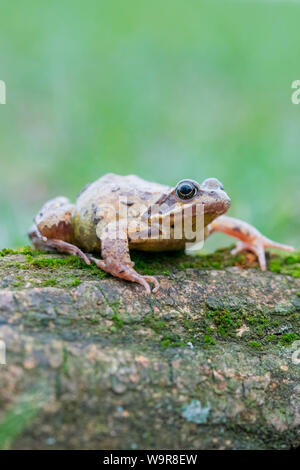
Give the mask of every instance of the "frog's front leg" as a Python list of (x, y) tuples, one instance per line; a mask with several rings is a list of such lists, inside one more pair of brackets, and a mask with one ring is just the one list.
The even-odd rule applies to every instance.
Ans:
[(88, 257), (95, 262), (98, 267), (116, 277), (129, 281), (141, 284), (149, 295), (151, 292), (149, 282), (155, 284), (152, 292), (156, 292), (159, 288), (159, 284), (156, 278), (152, 276), (142, 275), (136, 272), (133, 268), (134, 263), (131, 260), (129, 252), (129, 245), (126, 225), (118, 224), (117, 225), (113, 222), (108, 224), (104, 229), (100, 235), (102, 260), (97, 259), (92, 256)]
[(221, 232), (238, 239), (238, 242), (235, 249), (232, 250), (232, 254), (236, 254), (244, 250), (252, 251), (257, 257), (261, 268), (264, 272), (266, 268), (265, 248), (275, 248), (287, 251), (294, 251), (293, 247), (275, 242), (262, 235), (257, 229), (244, 221), (226, 216), (220, 216), (212, 222), (208, 228), (208, 234), (216, 232)]

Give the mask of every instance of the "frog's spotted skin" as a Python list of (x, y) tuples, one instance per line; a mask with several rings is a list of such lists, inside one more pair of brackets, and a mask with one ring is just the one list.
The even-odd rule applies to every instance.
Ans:
[[(207, 179), (201, 185), (191, 180), (183, 180), (175, 188), (146, 181), (134, 175), (124, 176), (109, 174), (86, 186), (78, 196), (74, 206), (69, 200), (63, 197), (56, 198), (46, 203), (35, 218), (34, 225), (28, 233), (35, 247), (45, 249), (49, 248), (79, 256), (88, 264), (92, 261), (101, 269), (116, 277), (141, 284), (147, 293), (151, 292), (149, 283), (154, 284), (153, 293), (158, 290), (159, 284), (155, 277), (141, 275), (134, 270), (129, 251), (131, 248), (147, 251), (183, 250), (186, 243), (183, 230), (182, 238), (175, 238), (173, 225), (171, 224), (170, 236), (165, 240), (161, 235), (161, 225), (168, 216), (172, 223), (177, 215), (181, 215), (184, 208), (191, 207), (191, 223), (195, 224), (195, 208), (201, 204), (204, 209), (204, 236), (206, 237), (215, 232), (222, 232), (239, 239), (235, 253), (244, 249), (252, 250), (257, 256), (262, 270), (266, 270), (265, 248), (272, 247), (292, 251), (292, 247), (273, 242), (265, 237), (252, 226), (239, 220), (224, 216), (230, 206), (230, 200), (219, 181), (214, 178)], [(100, 260), (88, 253), (101, 251), (102, 259)], [(149, 236), (149, 231), (157, 230), (158, 235), (154, 238)], [(158, 211), (153, 213), (154, 204), (158, 207)], [(138, 226), (130, 223), (139, 222)]]

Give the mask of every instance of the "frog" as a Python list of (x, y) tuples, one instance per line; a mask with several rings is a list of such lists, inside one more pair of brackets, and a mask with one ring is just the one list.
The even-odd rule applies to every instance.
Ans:
[[(188, 244), (193, 246), (193, 242), (199, 242), (200, 238), (204, 240), (216, 232), (224, 233), (236, 239), (237, 243), (231, 252), (233, 256), (247, 249), (256, 256), (262, 271), (266, 271), (266, 248), (274, 248), (287, 251), (294, 251), (294, 247), (273, 241), (265, 236), (255, 227), (244, 221), (225, 215), (230, 208), (231, 200), (218, 178), (207, 178), (201, 183), (191, 179), (180, 180), (174, 187), (147, 181), (135, 175), (121, 176), (110, 172), (84, 187), (77, 197), (74, 205), (68, 198), (61, 196), (52, 199), (44, 204), (36, 216), (28, 234), (33, 246), (41, 250), (61, 252), (80, 257), (88, 265), (95, 263), (98, 268), (120, 279), (140, 284), (147, 294), (155, 293), (159, 290), (160, 284), (155, 276), (139, 274), (134, 268), (130, 255), (131, 250), (151, 251), (152, 252), (184, 250)], [(196, 233), (192, 232), (192, 236), (187, 236), (184, 230), (176, 230), (176, 224), (181, 227), (189, 222)], [(197, 216), (202, 213), (202, 238), (197, 237)], [(161, 230), (164, 225), (168, 226), (168, 232)], [(96, 255), (100, 253), (101, 259)]]

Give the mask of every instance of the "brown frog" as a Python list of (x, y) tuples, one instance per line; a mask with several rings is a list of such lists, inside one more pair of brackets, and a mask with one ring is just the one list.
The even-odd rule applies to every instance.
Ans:
[[(265, 248), (272, 247), (293, 252), (292, 247), (271, 241), (252, 226), (240, 220), (224, 216), (230, 206), (230, 200), (221, 183), (216, 178), (208, 178), (201, 184), (191, 180), (182, 180), (174, 188), (146, 181), (134, 175), (124, 176), (107, 174), (94, 182), (86, 186), (78, 196), (74, 206), (66, 197), (58, 197), (47, 202), (40, 210), (29, 233), (34, 246), (41, 249), (52, 249), (78, 256), (88, 264), (94, 262), (101, 269), (117, 277), (140, 284), (150, 293), (149, 283), (154, 284), (153, 293), (158, 290), (159, 284), (156, 278), (148, 275), (144, 276), (135, 271), (130, 256), (130, 249), (149, 251), (183, 250), (188, 242), (197, 242), (215, 232), (222, 232), (238, 239), (237, 246), (231, 253), (235, 254), (243, 250), (250, 250), (257, 256), (262, 270), (266, 270)], [(101, 252), (102, 260), (98, 259), (93, 256), (93, 252)], [(184, 228), (190, 224), (191, 229), (187, 238)], [(203, 235), (199, 235), (197, 227), (203, 227)], [(202, 225), (196, 225), (200, 214)]]

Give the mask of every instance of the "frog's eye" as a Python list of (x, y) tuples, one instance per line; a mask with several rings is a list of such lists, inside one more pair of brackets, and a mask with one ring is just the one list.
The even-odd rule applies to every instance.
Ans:
[(183, 200), (187, 200), (191, 199), (196, 196), (198, 192), (198, 188), (194, 182), (190, 180), (182, 180), (177, 184), (176, 189), (176, 194), (179, 199)]

